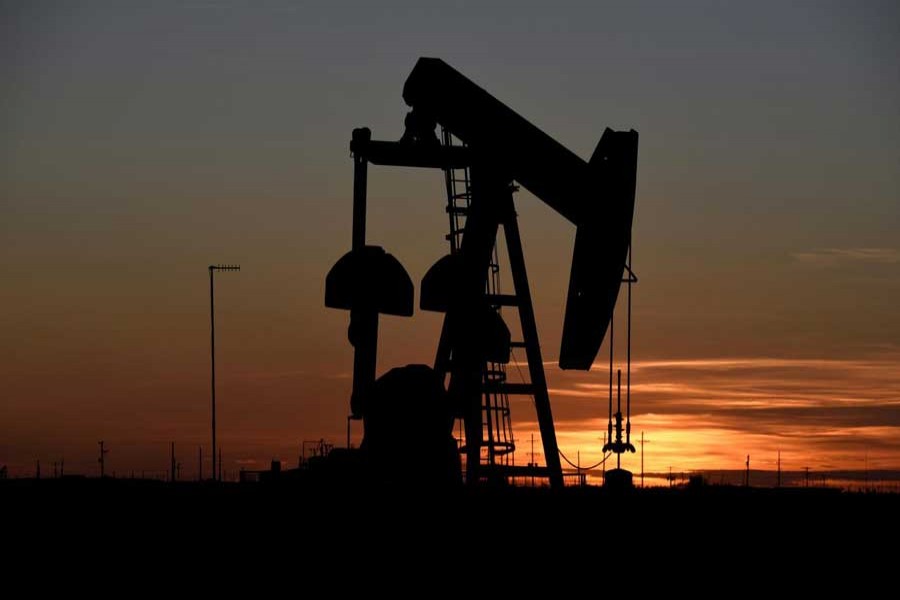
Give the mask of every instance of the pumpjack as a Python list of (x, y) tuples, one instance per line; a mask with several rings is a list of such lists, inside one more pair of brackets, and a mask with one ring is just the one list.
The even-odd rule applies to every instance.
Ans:
[[(402, 97), (411, 110), (405, 117), (405, 131), (399, 141), (375, 141), (368, 128), (354, 129), (350, 146), (354, 167), (352, 249), (338, 261), (326, 276), (325, 305), (350, 311), (348, 338), (354, 349), (350, 418), (363, 420), (364, 434), (360, 450), (373, 469), (386, 476), (412, 472), (421, 483), (460, 481), (464, 467), (465, 481), (471, 484), (516, 475), (516, 468), (500, 458), (515, 450), (509, 418), (509, 395), (533, 396), (546, 466), (518, 467), (547, 477), (552, 487), (563, 486), (563, 476), (513, 197), (515, 181), (576, 226), (559, 360), (561, 369), (590, 370), (606, 335), (622, 282), (634, 279), (628, 264), (634, 207), (638, 132), (605, 130), (587, 163), (439, 58), (420, 58), (405, 83)], [(447, 185), (450, 253), (436, 261), (421, 280), (419, 309), (445, 313), (433, 365), (414, 365), (393, 369), (375, 378), (379, 314), (413, 316), (415, 287), (400, 261), (379, 246), (366, 244), (367, 165), (443, 169)], [(499, 287), (496, 243), (502, 226), (515, 294), (502, 294)], [(515, 348), (524, 348), (530, 383), (508, 382), (505, 369)], [(523, 339), (514, 341), (500, 311), (503, 306), (517, 309)], [(457, 420), (465, 431), (457, 440), (452, 433)]]

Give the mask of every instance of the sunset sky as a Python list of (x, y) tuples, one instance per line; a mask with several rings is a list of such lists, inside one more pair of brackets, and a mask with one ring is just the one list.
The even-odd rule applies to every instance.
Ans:
[[(352, 167), (348, 146), (353, 127), (370, 126), (376, 139), (398, 139), (403, 131), (402, 85), (419, 56), (439, 56), (586, 160), (606, 126), (640, 131), (634, 243), (633, 427), (647, 437), (647, 470), (740, 469), (750, 453), (754, 468), (773, 469), (779, 449), (785, 469), (900, 469), (900, 5), (893, 1), (799, 2), (492, 2), (60, 1), (0, 0), (0, 461), (19, 477), (65, 457), (67, 472), (96, 473), (97, 440), (108, 443), (108, 470), (164, 472), (173, 440), (188, 474), (195, 473), (197, 446), (209, 447), (209, 332), (208, 263), (241, 263), (242, 271), (216, 276), (219, 437), (227, 469), (260, 468), (276, 457), (295, 465), (301, 441), (323, 438), (343, 445), (352, 369), (347, 313), (324, 308), (324, 274), (350, 246)], [(556, 369), (574, 228), (523, 189), (516, 199), (561, 450), (588, 463), (598, 460), (606, 419), (606, 346), (591, 373)], [(417, 287), (427, 268), (447, 251), (444, 185), (440, 171), (370, 168), (368, 242), (383, 246), (403, 263)], [(417, 312), (413, 319), (381, 318), (379, 370), (433, 359), (442, 315)], [(512, 416), (523, 464), (536, 421), (529, 401), (516, 401)], [(639, 471), (640, 455), (628, 458), (624, 466)]]

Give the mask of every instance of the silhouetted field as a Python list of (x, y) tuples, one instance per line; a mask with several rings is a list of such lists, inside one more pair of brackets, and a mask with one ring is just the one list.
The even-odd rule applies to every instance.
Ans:
[(593, 486), (571, 487), (556, 491), (543, 487), (426, 488), (411, 486), (398, 486), (320, 484), (290, 481), (261, 483), (163, 482), (155, 480), (82, 478), (78, 479), (10, 480), (0, 482), (0, 495), (8, 514), (40, 515), (63, 525), (76, 513), (83, 519), (99, 519), (97, 527), (105, 527), (103, 519), (124, 517), (130, 521), (169, 519), (176, 523), (200, 525), (206, 519), (215, 518), (223, 527), (252, 525), (254, 519), (280, 515), (287, 519), (341, 519), (377, 523), (374, 513), (401, 519), (468, 520), (520, 519), (549, 524), (578, 521), (589, 527), (592, 522), (616, 515), (652, 524), (675, 526), (679, 517), (690, 515), (696, 527), (713, 526), (717, 523), (752, 522), (759, 519), (795, 520), (797, 524), (821, 518), (824, 527), (847, 523), (857, 523), (888, 516), (895, 522), (900, 514), (900, 494), (872, 492), (847, 492), (832, 488), (801, 487), (767, 488), (712, 485), (638, 489), (616, 492)]
[(231, 590), (232, 584), (270, 586), (270, 594), (280, 593), (286, 577), (296, 577), (299, 591), (312, 579), (329, 585), (418, 592), (424, 577), (434, 585), (465, 581), (466, 569), (480, 565), (497, 586), (504, 580), (545, 585), (561, 576), (577, 589), (610, 569), (649, 570), (658, 575), (687, 569), (698, 577), (762, 565), (794, 577), (799, 559), (817, 577), (848, 572), (848, 564), (862, 565), (876, 580), (891, 572), (892, 554), (886, 552), (897, 540), (900, 495), (809, 488), (775, 489), (705, 486), (693, 488), (651, 488), (616, 494), (594, 487), (560, 489), (538, 488), (427, 489), (273, 483), (166, 483), (157, 480), (0, 480), (7, 573), (36, 568), (67, 571), (77, 579), (92, 571), (126, 578), (129, 584), (146, 579), (164, 583), (169, 576)]

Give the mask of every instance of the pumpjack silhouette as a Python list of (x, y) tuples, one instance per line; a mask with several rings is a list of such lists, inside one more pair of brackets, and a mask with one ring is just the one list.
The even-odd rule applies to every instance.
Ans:
[[(535, 474), (548, 478), (553, 487), (563, 486), (563, 476), (513, 197), (517, 182), (576, 226), (559, 360), (561, 369), (590, 370), (607, 332), (625, 272), (630, 250), (635, 191), (638, 132), (605, 130), (587, 163), (447, 64), (437, 58), (420, 58), (405, 83), (402, 96), (411, 110), (405, 117), (405, 131), (399, 141), (374, 141), (368, 128), (354, 129), (350, 146), (354, 167), (352, 249), (332, 267), (326, 278), (325, 305), (350, 311), (349, 340), (354, 348), (351, 418), (363, 420), (364, 436), (360, 451), (369, 465), (385, 477), (443, 484), (461, 481), (463, 459), (467, 484)], [(414, 285), (400, 262), (380, 246), (366, 244), (367, 165), (443, 169), (447, 186), (450, 252), (431, 267), (421, 282), (419, 308), (445, 314), (433, 365), (413, 365), (397, 368), (375, 378), (379, 314), (411, 317), (414, 312)], [(533, 395), (546, 465), (513, 466), (507, 459), (514, 449), (508, 397), (512, 395)], [(501, 293), (496, 244), (502, 226), (515, 293)], [(507, 380), (506, 367), (515, 348), (524, 348), (530, 381), (516, 384)], [(517, 310), (523, 339), (514, 341), (500, 311), (504, 307)], [(457, 440), (452, 431), (458, 419), (464, 431)]]

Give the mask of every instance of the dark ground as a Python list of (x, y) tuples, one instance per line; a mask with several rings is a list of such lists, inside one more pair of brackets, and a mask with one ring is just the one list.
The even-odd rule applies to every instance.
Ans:
[[(868, 581), (891, 582), (897, 569), (900, 526), (900, 494), (848, 493), (830, 489), (802, 488), (767, 489), (720, 486), (638, 489), (616, 494), (596, 487), (568, 488), (555, 492), (545, 488), (385, 489), (299, 483), (180, 483), (119, 479), (0, 480), (5, 574), (11, 576), (34, 567), (49, 573), (147, 577), (157, 582), (171, 575), (196, 585), (209, 575), (215, 588), (272, 584), (262, 596), (274, 595), (285, 578), (307, 577), (349, 590), (370, 586), (389, 592), (401, 589), (419, 596), (420, 587), (402, 587), (425, 577), (452, 586), (444, 592), (458, 591), (465, 564), (475, 569), (470, 576), (506, 577), (529, 590), (530, 581), (572, 586), (570, 595), (617, 572), (650, 578), (658, 585), (710, 582), (724, 573), (778, 575), (820, 586), (837, 578), (845, 581), (864, 575)], [(432, 588), (427, 597), (445, 597)]]
[(5, 515), (20, 515), (6, 524), (16, 529), (48, 523), (109, 529), (119, 522), (163, 522), (176, 526), (201, 528), (213, 521), (216, 529), (242, 528), (261, 529), (275, 527), (275, 522), (360, 527), (383, 527), (389, 519), (400, 525), (434, 521), (465, 527), (504, 520), (514, 527), (530, 521), (565, 535), (567, 531), (636, 526), (666, 528), (675, 536), (718, 529), (719, 525), (790, 525), (800, 530), (850, 529), (900, 521), (900, 494), (844, 492), (831, 488), (751, 488), (713, 485), (636, 489), (615, 493), (596, 486), (570, 487), (557, 491), (538, 487), (498, 487), (439, 489), (333, 485), (300, 482), (242, 483), (184, 482), (170, 483), (153, 480), (125, 479), (68, 478), (64, 479), (17, 479), (0, 481), (0, 497)]

